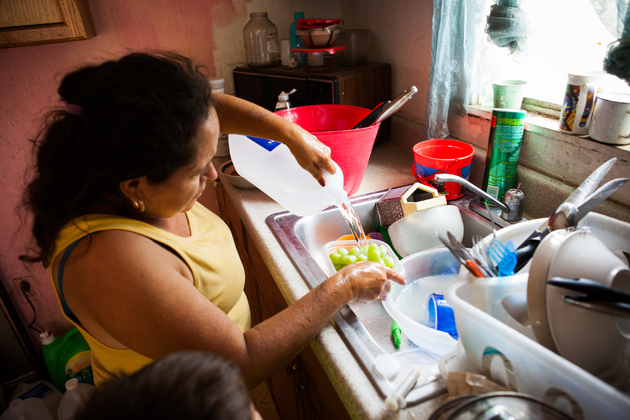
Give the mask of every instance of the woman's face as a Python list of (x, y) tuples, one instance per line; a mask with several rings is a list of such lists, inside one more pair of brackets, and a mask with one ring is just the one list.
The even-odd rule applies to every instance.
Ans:
[(206, 183), (216, 180), (218, 174), (211, 161), (216, 152), (219, 133), (219, 122), (215, 110), (211, 108), (208, 118), (202, 127), (195, 140), (198, 148), (197, 154), (192, 163), (177, 170), (166, 180), (158, 184), (148, 184), (146, 177), (140, 178), (137, 190), (138, 196), (144, 203), (146, 208), (143, 215), (152, 218), (167, 218), (172, 217), (179, 213), (191, 210), (195, 203), (206, 187)]

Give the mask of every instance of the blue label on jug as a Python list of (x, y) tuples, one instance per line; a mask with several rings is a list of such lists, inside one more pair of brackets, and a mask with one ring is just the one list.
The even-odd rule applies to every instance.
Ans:
[(41, 383), (31, 389), (18, 397), (23, 400), (29, 398), (39, 398), (41, 399), (50, 394), (54, 391), (44, 383)]
[(247, 136), (248, 138), (265, 149), (269, 151), (273, 150), (281, 144), (280, 142), (275, 141), (266, 139)]

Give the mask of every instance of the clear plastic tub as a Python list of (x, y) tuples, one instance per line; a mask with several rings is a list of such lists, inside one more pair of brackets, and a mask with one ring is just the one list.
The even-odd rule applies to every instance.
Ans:
[[(446, 298), (453, 309), (460, 338), (469, 360), (476, 369), (513, 390), (530, 394), (546, 401), (579, 419), (628, 418), (630, 411), (630, 397), (538, 343), (530, 327), (524, 327), (511, 318), (502, 307), (500, 302), (506, 295), (527, 291), (528, 265), (523, 273), (509, 277), (489, 279), (475, 279), (464, 269), (460, 269), (458, 282), (447, 289)], [(627, 248), (629, 232), (623, 232), (622, 222), (591, 212), (580, 225), (587, 224), (593, 233), (607, 238), (606, 243), (613, 250)], [(512, 240), (517, 246), (535, 229), (541, 226), (545, 219), (537, 219), (512, 226), (498, 231), (497, 236), (501, 241)]]
[[(454, 349), (457, 341), (451, 337), (448, 333), (434, 329), (417, 322), (404, 314), (399, 308), (397, 302), (401, 293), (415, 281), (422, 281), (422, 279), (439, 275), (452, 275), (458, 273), (460, 264), (447, 248), (440, 248), (423, 251), (409, 256), (401, 260), (406, 273), (407, 286), (401, 286), (392, 282), (392, 287), (383, 305), (388, 313), (399, 325), (403, 333), (417, 346), (441, 356)], [(425, 299), (417, 304), (425, 303)]]
[[(353, 240), (348, 240), (346, 241), (333, 241), (324, 245), (323, 251), (325, 258), (328, 271), (328, 276), (331, 276), (337, 272), (329, 256), (330, 254), (335, 252), (341, 248), (345, 248), (349, 252), (353, 247), (357, 247), (357, 242)], [(387, 255), (393, 259), (394, 263), (393, 270), (405, 277), (405, 270), (402, 264), (388, 244), (382, 241), (374, 239), (367, 239), (366, 243), (367, 245), (374, 244), (385, 247), (387, 251)]]

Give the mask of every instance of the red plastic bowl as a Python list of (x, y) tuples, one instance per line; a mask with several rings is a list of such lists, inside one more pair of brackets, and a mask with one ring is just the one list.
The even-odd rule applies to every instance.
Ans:
[(311, 133), (331, 149), (331, 157), (340, 167), (344, 176), (344, 189), (349, 196), (353, 195), (359, 188), (367, 166), (372, 149), (380, 124), (365, 128), (353, 130), (351, 129), (370, 113), (370, 109), (360, 107), (344, 105), (312, 105), (292, 108), (275, 112), (280, 116), (300, 126)]

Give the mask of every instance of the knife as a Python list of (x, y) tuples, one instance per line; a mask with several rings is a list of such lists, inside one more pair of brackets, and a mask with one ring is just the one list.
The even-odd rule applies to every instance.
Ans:
[(476, 265), (469, 260), (465, 260), (460, 254), (447, 239), (442, 236), (439, 232), (435, 232), (436, 236), (463, 266), (476, 277), (481, 278), (485, 277)]
[(582, 219), (592, 210), (628, 181), (628, 178), (622, 178), (616, 179), (605, 184), (596, 190), (598, 185), (614, 165), (617, 159), (612, 158), (598, 168), (592, 173), (582, 183), (556, 210), (552, 216), (529, 236), (516, 250), (517, 265), (514, 272), (519, 272), (531, 259), (537, 247), (540, 243), (550, 232), (559, 228), (565, 228), (570, 227), (569, 218), (562, 219), (556, 215), (565, 213), (568, 210), (574, 213), (569, 213), (573, 220), (571, 221), (576, 225)]
[(411, 86), (410, 88), (404, 91), (389, 104), (378, 117), (371, 125), (375, 125), (390, 117), (398, 111), (414, 94), (418, 92), (417, 88), (415, 86)]

